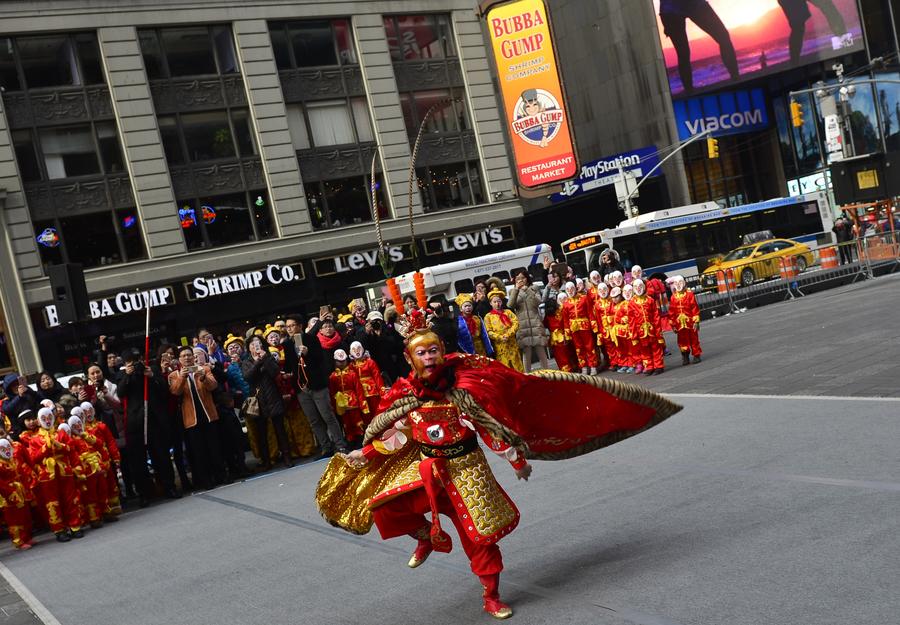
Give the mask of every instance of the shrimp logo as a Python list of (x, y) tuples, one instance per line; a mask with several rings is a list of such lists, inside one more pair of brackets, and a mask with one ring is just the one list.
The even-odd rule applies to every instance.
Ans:
[(562, 107), (553, 95), (542, 89), (528, 89), (523, 91), (513, 110), (513, 117), (511, 124), (513, 132), (529, 144), (545, 148), (558, 134), (563, 122), (564, 114)]

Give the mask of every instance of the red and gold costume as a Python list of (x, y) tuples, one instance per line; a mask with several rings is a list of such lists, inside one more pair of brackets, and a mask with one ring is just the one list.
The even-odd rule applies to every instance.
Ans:
[(0, 506), (2, 506), (4, 519), (13, 544), (16, 548), (25, 549), (31, 547), (32, 531), (31, 502), (33, 498), (32, 491), (32, 470), (28, 463), (26, 449), (20, 444), (7, 441), (3, 446), (8, 448), (9, 459), (4, 455), (0, 455)]
[(700, 314), (699, 307), (693, 292), (685, 289), (680, 291), (675, 290), (669, 300), (669, 308), (668, 315), (670, 323), (677, 336), (678, 345), (683, 357), (693, 354), (694, 358), (702, 356), (702, 351), (699, 341), (699, 332)]
[(594, 335), (597, 330), (594, 323), (591, 298), (581, 293), (576, 293), (569, 297), (562, 307), (564, 316), (575, 348), (579, 367), (583, 370), (589, 368), (596, 368), (598, 364), (597, 354), (594, 345)]
[(65, 532), (67, 528), (73, 532), (80, 530), (83, 523), (81, 501), (71, 460), (72, 454), (70, 437), (63, 431), (54, 432), (40, 427), (38, 430), (23, 433), (20, 438), (27, 446), (30, 463), (34, 466), (36, 474), (36, 490), (39, 496), (40, 505), (45, 509), (50, 528), (56, 535)]
[(632, 336), (630, 321), (629, 317), (630, 311), (629, 301), (624, 300), (613, 304), (613, 324), (611, 328), (616, 347), (615, 352), (615, 356), (617, 360), (613, 361), (611, 356), (611, 365), (615, 367), (630, 367), (635, 366), (634, 351), (635, 351), (634, 340)]
[(560, 306), (554, 314), (549, 314), (545, 316), (543, 322), (550, 334), (549, 344), (552, 350), (558, 369), (565, 372), (572, 372), (577, 365), (577, 359), (574, 348), (562, 308)]
[(636, 342), (634, 346), (634, 366), (640, 364), (645, 371), (662, 371), (664, 367), (664, 340), (662, 336), (658, 307), (655, 299), (645, 294), (639, 295), (635, 294), (628, 303), (630, 308), (628, 313), (631, 334)]
[(608, 295), (608, 290), (604, 290), (607, 296), (602, 296), (598, 293), (595, 298), (593, 310), (594, 314), (594, 322), (596, 327), (597, 347), (601, 354), (606, 354), (607, 364), (611, 361), (611, 355), (615, 348), (615, 345), (611, 337), (610, 330), (613, 323), (613, 310), (614, 304), (612, 300)]
[(105, 481), (104, 487), (98, 487), (98, 495), (104, 492), (105, 502), (98, 501), (102, 508), (101, 512), (102, 516), (118, 515), (121, 511), (120, 493), (117, 472), (117, 464), (121, 461), (120, 453), (114, 437), (108, 427), (99, 420), (87, 420), (84, 425), (85, 433), (93, 437), (96, 441), (95, 448), (100, 453), (101, 461), (106, 468)]
[(109, 466), (103, 459), (102, 444), (95, 436), (84, 432), (80, 435), (75, 435), (75, 428), (72, 428), (72, 434), (70, 438), (70, 446), (73, 451), (73, 461), (77, 459), (78, 465), (75, 469), (76, 475), (80, 478), (81, 496), (86, 516), (92, 527), (98, 527), (102, 522), (102, 517), (106, 509), (107, 495), (107, 473)]
[(381, 398), (381, 394), (384, 384), (380, 369), (375, 361), (369, 355), (364, 357), (351, 361), (351, 366), (356, 372), (363, 389), (366, 403), (368, 407), (368, 412), (363, 415), (364, 423), (368, 424), (372, 417), (376, 415)]
[(524, 371), (524, 366), (516, 335), (519, 328), (519, 322), (517, 316), (511, 310), (491, 310), (484, 318), (485, 326), (495, 352), (494, 358), (505, 365), (518, 371)]
[(411, 535), (418, 543), (408, 566), (418, 567), (432, 551), (449, 552), (453, 541), (440, 525), (438, 514), (450, 516), (472, 568), (484, 586), (484, 610), (498, 618), (506, 618), (513, 613), (499, 598), (499, 576), (502, 560), (497, 542), (515, 528), (520, 518), (517, 508), (496, 481), (477, 440), (479, 436), (493, 450), (507, 458), (519, 477), (527, 480), (531, 470), (525, 458), (556, 460), (587, 453), (636, 434), (666, 419), (680, 408), (648, 390), (602, 378), (544, 370), (525, 375), (485, 357), (454, 353), (445, 358), (439, 336), (420, 329), (408, 338), (407, 356), (414, 369), (408, 378), (399, 379), (383, 399), (380, 413), (367, 428), (364, 450), (331, 459), (318, 485), (316, 496), (319, 509), (328, 522), (355, 533), (367, 533), (374, 522), (383, 538)]
[(340, 417), (344, 430), (345, 437), (350, 440), (357, 440), (362, 438), (365, 425), (364, 420), (368, 421), (369, 410), (364, 389), (356, 370), (348, 365), (342, 368), (337, 368), (329, 375), (329, 389), (333, 408), (336, 414)]

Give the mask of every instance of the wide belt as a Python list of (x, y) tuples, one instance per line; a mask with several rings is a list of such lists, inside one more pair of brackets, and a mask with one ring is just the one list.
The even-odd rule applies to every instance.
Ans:
[(477, 438), (473, 436), (465, 439), (456, 444), (445, 446), (431, 446), (423, 443), (419, 443), (421, 453), (425, 456), (431, 458), (438, 458), (449, 459), (461, 457), (475, 450), (478, 446)]

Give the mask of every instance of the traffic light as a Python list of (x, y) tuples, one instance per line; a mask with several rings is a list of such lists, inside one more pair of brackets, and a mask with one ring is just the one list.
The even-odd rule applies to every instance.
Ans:
[(707, 146), (708, 158), (712, 159), (719, 157), (719, 153), (718, 140), (712, 137), (707, 137)]
[(792, 124), (795, 127), (802, 127), (804, 120), (803, 118), (804, 114), (803, 107), (801, 103), (796, 101), (790, 101), (790, 108)]

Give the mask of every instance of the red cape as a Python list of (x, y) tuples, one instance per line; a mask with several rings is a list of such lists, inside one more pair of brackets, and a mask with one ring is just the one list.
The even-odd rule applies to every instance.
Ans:
[(526, 457), (550, 460), (577, 456), (609, 445), (634, 435), (656, 425), (680, 410), (680, 406), (651, 391), (639, 386), (601, 377), (544, 370), (529, 374), (520, 373), (488, 358), (465, 354), (449, 354), (446, 359), (444, 367), (433, 374), (425, 384), (415, 376), (399, 380), (384, 397), (381, 407), (382, 412), (399, 398), (412, 394), (421, 399), (440, 399), (447, 390), (454, 387), (467, 391), (490, 417), (517, 434), (527, 445)]

